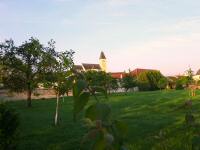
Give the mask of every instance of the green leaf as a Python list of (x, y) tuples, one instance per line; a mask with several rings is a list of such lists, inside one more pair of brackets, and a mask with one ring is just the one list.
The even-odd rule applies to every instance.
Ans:
[(91, 119), (92, 121), (96, 120), (100, 120), (104, 121), (108, 119), (110, 115), (111, 111), (110, 107), (108, 106), (110, 105), (105, 104), (101, 104), (97, 103), (93, 105), (91, 105), (91, 106), (87, 108), (85, 115), (85, 117)]
[(76, 119), (76, 115), (82, 111), (88, 102), (89, 101), (90, 93), (88, 92), (82, 92), (78, 98), (77, 96), (74, 100), (74, 116)]
[(73, 87), (73, 96), (75, 97), (79, 96), (82, 91), (87, 87), (87, 82), (83, 80), (77, 80)]
[(93, 146), (92, 150), (105, 150), (106, 146), (106, 142), (104, 138), (104, 133), (102, 131), (98, 131), (100, 132), (98, 133), (96, 138), (95, 141), (94, 145)]
[(107, 90), (104, 88), (100, 86), (93, 86), (91, 87), (94, 92), (97, 92), (102, 93), (107, 99)]
[(192, 141), (194, 148), (199, 149), (200, 147), (200, 137), (198, 136), (194, 136), (192, 140)]

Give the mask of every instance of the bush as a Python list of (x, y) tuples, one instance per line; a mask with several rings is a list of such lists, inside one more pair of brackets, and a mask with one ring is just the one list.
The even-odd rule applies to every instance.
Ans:
[(188, 87), (188, 86), (191, 82), (189, 78), (186, 76), (182, 76), (181, 78), (180, 76), (176, 82), (176, 89), (179, 90), (186, 88), (184, 87)]
[(4, 104), (0, 104), (0, 150), (15, 150), (17, 147), (17, 142), (18, 134), (17, 130), (19, 123), (18, 115), (15, 112), (15, 111), (9, 108)]
[[(149, 90), (153, 91), (154, 90), (158, 90), (159, 88), (159, 81), (163, 78), (165, 77), (158, 71), (147, 71), (140, 73), (140, 74), (137, 79), (138, 79), (138, 83), (140, 88), (140, 90)], [(146, 89), (147, 88), (149, 89)]]
[(138, 82), (137, 85), (138, 86), (140, 91), (149, 91), (150, 90), (150, 86), (149, 83), (145, 82)]
[(123, 77), (121, 81), (121, 85), (126, 91), (127, 93), (128, 90), (133, 88), (136, 87), (136, 80), (134, 76), (129, 73), (127, 74)]

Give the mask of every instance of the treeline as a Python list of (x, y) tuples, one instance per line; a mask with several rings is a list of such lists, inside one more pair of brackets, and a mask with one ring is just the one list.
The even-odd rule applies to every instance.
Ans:
[(148, 71), (141, 73), (138, 77), (134, 76), (130, 73), (126, 73), (122, 79), (119, 79), (113, 78), (111, 74), (100, 71), (88, 71), (84, 73), (86, 75), (86, 79), (93, 85), (98, 86), (102, 86), (109, 92), (114, 92), (119, 90), (117, 89), (121, 89), (126, 92), (136, 89), (137, 91), (137, 89), (141, 91), (149, 91), (162, 89), (166, 87), (167, 85), (167, 79), (158, 71)]
[(74, 51), (70, 50), (56, 51), (55, 45), (55, 41), (51, 40), (47, 43), (47, 46), (42, 45), (38, 39), (34, 38), (30, 38), (29, 40), (25, 42), (18, 46), (15, 45), (13, 40), (7, 40), (0, 44), (0, 48), (1, 54), (0, 52), (1, 72), (1, 81), (3, 84), (4, 88), (8, 89), (13, 92), (20, 92), (27, 91), (27, 106), (31, 108), (31, 97), (34, 90), (41, 84), (47, 87), (54, 89), (57, 97), (58, 98), (66, 92), (70, 88), (70, 84), (67, 79), (71, 74), (71, 70), (73, 67), (73, 57)]
[[(54, 89), (57, 98), (56, 101), (56, 109), (54, 117), (54, 125), (59, 125), (61, 118), (59, 111), (59, 101), (61, 96), (67, 93), (70, 89), (73, 94), (73, 117), (75, 122), (80, 118), (80, 113), (84, 112), (84, 116), (81, 115), (83, 120), (85, 121), (85, 127), (87, 123), (88, 129), (86, 135), (82, 138), (80, 147), (85, 146), (92, 150), (95, 149), (125, 149), (125, 142), (127, 138), (128, 131), (127, 130), (127, 125), (122, 121), (112, 118), (111, 112), (111, 106), (104, 102), (107, 98), (107, 90), (115, 88), (113, 85), (117, 83), (110, 75), (103, 72), (78, 72), (74, 68), (74, 64), (73, 59), (74, 51), (70, 50), (60, 51), (56, 51), (55, 46), (55, 42), (52, 40), (45, 46), (40, 43), (38, 39), (32, 38), (20, 45), (21, 46), (16, 46), (13, 40), (8, 40), (0, 44), (1, 56), (0, 54), (1, 70), (1, 82), (3, 83), (4, 87), (12, 91), (18, 92), (27, 91), (27, 106), (31, 108), (31, 97), (34, 90), (40, 85)], [(7, 105), (0, 104), (0, 149), (13, 150), (17, 148), (16, 140), (18, 137), (17, 133), (18, 123), (18, 119), (13, 110), (10, 110)], [(98, 97), (97, 93), (104, 95), (104, 99)], [(88, 141), (91, 144), (87, 145)], [(91, 99), (92, 95), (94, 99)]]

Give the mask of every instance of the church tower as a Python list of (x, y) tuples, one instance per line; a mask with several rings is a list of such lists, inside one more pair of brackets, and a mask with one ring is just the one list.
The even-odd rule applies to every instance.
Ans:
[(102, 70), (103, 71), (107, 72), (107, 62), (104, 52), (102, 51), (100, 55), (99, 61), (101, 61), (99, 63)]

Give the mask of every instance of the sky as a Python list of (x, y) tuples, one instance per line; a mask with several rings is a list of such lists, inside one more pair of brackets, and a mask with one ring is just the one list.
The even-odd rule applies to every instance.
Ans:
[(87, 63), (98, 63), (100, 52), (104, 50), (108, 63), (108, 70), (112, 72), (138, 68), (159, 69), (164, 75), (174, 75), (181, 74), (190, 67), (196, 72), (200, 67), (200, 0), (0, 0), (0, 42), (12, 38), (18, 45), (32, 36), (38, 38), (44, 45), (51, 39), (56, 40), (56, 47), (59, 51), (72, 49), (76, 52), (74, 58), (76, 64)]

